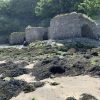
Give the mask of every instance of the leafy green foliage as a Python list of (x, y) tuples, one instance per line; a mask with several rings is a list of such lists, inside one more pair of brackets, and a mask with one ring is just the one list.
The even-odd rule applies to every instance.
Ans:
[(65, 13), (75, 11), (75, 9), (76, 9), (78, 4), (84, 0), (39, 0), (37, 3), (37, 5), (35, 9), (36, 14), (37, 16), (46, 17), (52, 17), (56, 15), (61, 13)]
[(34, 8), (35, 10), (36, 0), (7, 0), (9, 1), (5, 0), (0, 0), (0, 34), (10, 34), (12, 32), (19, 31), (23, 31), (27, 25), (32, 24), (34, 25), (36, 22), (36, 18)]
[(9, 17), (5, 16), (0, 16), (0, 33), (1, 35), (5, 35), (6, 34), (14, 31), (19, 30), (20, 23), (19, 23), (18, 19), (13, 19)]
[(35, 4), (36, 4), (36, 0), (10, 0), (9, 5), (10, 15), (16, 17), (20, 19), (23, 18), (29, 20), (31, 18), (35, 17), (34, 14), (35, 16), (34, 12)]
[(33, 100), (35, 100), (34, 96), (32, 99)]
[(79, 6), (78, 4), (78, 8), (80, 12), (81, 11), (91, 16), (92, 15), (98, 15), (100, 12), (100, 0), (84, 0), (84, 2), (82, 4), (81, 2)]
[(7, 10), (8, 2), (8, 1), (0, 0), (0, 13), (5, 11), (6, 8)]

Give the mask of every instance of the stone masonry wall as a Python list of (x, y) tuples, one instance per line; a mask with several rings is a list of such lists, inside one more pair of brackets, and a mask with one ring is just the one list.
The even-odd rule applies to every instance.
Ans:
[(15, 32), (11, 33), (11, 34), (9, 38), (9, 42), (11, 45), (16, 44), (23, 44), (23, 43), (25, 39), (25, 32)]
[(28, 27), (28, 29), (27, 27), (25, 31), (26, 37), (26, 41), (30, 43), (31, 42), (38, 40), (43, 40), (45, 36), (46, 38), (48, 31), (48, 29), (47, 28), (41, 27)]
[(86, 15), (74, 12), (73, 13), (61, 15), (59, 15), (53, 18), (50, 23), (49, 32), (49, 38), (52, 39), (64, 39), (68, 38), (81, 37), (85, 37), (97, 39), (98, 38), (96, 32), (97, 34), (96, 30), (97, 32), (96, 27), (96, 23), (88, 17)]

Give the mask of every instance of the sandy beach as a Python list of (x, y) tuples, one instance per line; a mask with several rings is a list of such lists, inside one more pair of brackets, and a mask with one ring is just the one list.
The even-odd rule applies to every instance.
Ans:
[[(100, 80), (99, 78), (95, 78), (85, 75), (87, 76), (83, 76), (69, 77), (60, 77), (52, 79), (49, 79), (41, 80), (47, 84), (43, 87), (37, 89), (36, 91), (29, 93), (26, 94), (22, 92), (23, 93), (21, 93), (16, 97), (14, 97), (10, 100), (32, 100), (32, 98), (35, 98), (35, 100), (65, 100), (66, 98), (71, 96), (72, 97), (76, 97), (74, 98), (79, 99), (80, 95), (84, 93), (90, 94), (96, 97), (97, 97), (98, 100), (100, 100)], [(26, 77), (26, 81), (29, 82), (34, 80), (30, 77), (32, 76), (27, 75), (25, 76), (24, 81)], [(56, 86), (51, 86), (50, 84), (52, 82), (56, 82), (60, 84)], [(20, 77), (20, 79), (23, 79), (23, 77)]]

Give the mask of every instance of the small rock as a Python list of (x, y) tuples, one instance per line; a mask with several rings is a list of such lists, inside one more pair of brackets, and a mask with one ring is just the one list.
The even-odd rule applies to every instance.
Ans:
[(2, 80), (9, 81), (12, 79), (10, 77), (6, 77)]
[(61, 83), (53, 82), (51, 83), (50, 84), (50, 85), (55, 86), (60, 84)]
[(37, 81), (39, 82), (34, 82), (35, 89), (36, 88), (44, 86), (44, 85), (46, 83), (42, 82)]
[(53, 79), (54, 77), (55, 79), (55, 74), (54, 76), (53, 74), (49, 77)]
[(26, 93), (32, 92), (35, 91), (35, 87), (34, 84), (27, 84), (23, 91)]
[(91, 55), (87, 54), (83, 56), (87, 59), (90, 59), (91, 57)]
[(98, 52), (95, 52), (91, 53), (91, 55), (96, 56), (98, 56)]
[(72, 55), (77, 51), (73, 48), (70, 48), (67, 52), (68, 55)]
[(65, 100), (78, 100), (73, 97), (69, 97)]

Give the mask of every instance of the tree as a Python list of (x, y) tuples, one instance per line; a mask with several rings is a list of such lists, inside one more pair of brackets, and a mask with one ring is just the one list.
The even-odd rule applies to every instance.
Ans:
[(58, 14), (62, 13), (66, 13), (71, 12), (76, 10), (75, 6), (76, 8), (76, 4), (77, 5), (84, 0), (39, 0), (37, 3), (37, 5), (35, 9), (36, 14), (37, 16), (46, 17), (44, 18), (48, 17), (52, 17)]
[(31, 26), (31, 24), (35, 24), (36, 23), (35, 8), (35, 7), (37, 0), (7, 0), (9, 1), (5, 0), (0, 0), (0, 34), (9, 34), (14, 31), (24, 31), (25, 27), (30, 24)]
[(8, 8), (7, 9), (8, 6), (8, 2), (10, 1), (5, 0), (7, 1), (1, 0), (0, 1), (0, 15), (6, 13), (6, 11)]
[(78, 6), (78, 10), (81, 12), (87, 13), (86, 14), (91, 16), (92, 15), (96, 15), (100, 13), (100, 0), (84, 0), (84, 2), (79, 4)]
[(15, 32), (16, 30), (20, 30), (20, 26), (19, 28), (20, 25), (20, 21), (19, 23), (18, 19), (14, 19), (10, 18), (7, 16), (0, 16), (0, 35), (7, 35), (12, 32)]
[(29, 17), (29, 19), (34, 17), (35, 16), (35, 12), (34, 9), (36, 4), (36, 0), (10, 0), (9, 4), (9, 8), (11, 15), (11, 16), (19, 18), (24, 18), (28, 19)]

